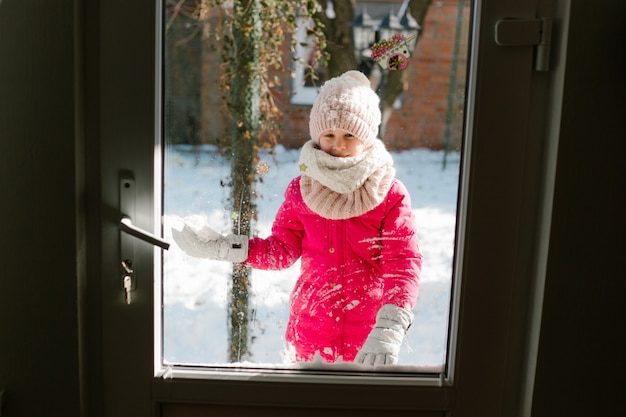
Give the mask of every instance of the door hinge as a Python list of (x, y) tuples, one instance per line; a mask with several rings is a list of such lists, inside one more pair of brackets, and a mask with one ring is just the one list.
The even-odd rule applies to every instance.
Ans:
[(522, 19), (507, 19), (496, 21), (495, 32), (495, 40), (498, 45), (507, 47), (526, 46), (535, 46), (534, 61), (534, 69), (537, 71), (548, 71), (550, 66), (550, 56), (552, 32), (552, 18)]

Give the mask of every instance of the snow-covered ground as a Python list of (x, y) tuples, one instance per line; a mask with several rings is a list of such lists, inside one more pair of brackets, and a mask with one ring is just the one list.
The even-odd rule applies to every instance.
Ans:
[[(446, 170), (443, 169), (444, 152), (416, 149), (393, 154), (398, 177), (408, 188), (418, 223), (420, 246), (424, 256), (420, 295), (414, 310), (415, 320), (401, 349), (399, 364), (413, 366), (439, 365), (445, 363), (459, 168), (459, 153), (448, 153)], [(164, 342), (164, 361), (176, 364), (223, 364), (227, 362), (227, 320), (228, 282), (231, 263), (189, 258), (174, 244), (164, 257)], [(175, 146), (167, 149), (165, 167), (165, 238), (171, 240), (171, 227), (187, 217), (195, 216), (220, 232), (229, 233), (231, 215), (228, 210), (228, 187), (222, 186), (229, 178), (229, 166), (211, 146)], [(252, 362), (260, 364), (282, 363), (283, 335), (288, 316), (288, 300), (299, 271), (299, 263), (284, 271), (253, 271), (250, 307), (252, 311)], [(268, 236), (275, 213), (282, 201), (284, 190), (291, 179), (298, 175), (297, 166), (299, 152), (278, 147), (274, 156), (262, 155), (260, 163), (269, 164), (269, 172), (258, 176), (258, 220), (254, 227), (260, 236)]]

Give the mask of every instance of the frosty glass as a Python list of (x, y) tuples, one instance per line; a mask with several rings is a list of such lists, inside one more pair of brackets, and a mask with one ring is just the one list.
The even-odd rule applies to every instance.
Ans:
[[(392, 153), (398, 177), (409, 190), (417, 222), (421, 250), (424, 256), (419, 298), (414, 309), (415, 319), (401, 348), (398, 370), (438, 372), (446, 364), (455, 241), (466, 68), (469, 1), (432, 2), (420, 39), (407, 66), (408, 88), (396, 101), (392, 115), (386, 123), (383, 139)], [(231, 211), (230, 159), (225, 157), (230, 121), (219, 111), (223, 105), (219, 88), (219, 53), (214, 38), (202, 38), (212, 26), (187, 10), (164, 6), (164, 99), (163, 217), (165, 238), (171, 241), (171, 229), (186, 220), (208, 223), (216, 232), (232, 233), (233, 220), (241, 214)], [(284, 333), (288, 317), (290, 292), (299, 274), (299, 262), (283, 271), (251, 270), (249, 294), (248, 353), (233, 363), (230, 357), (228, 305), (231, 298), (232, 263), (189, 258), (174, 244), (163, 257), (162, 302), (162, 356), (164, 364), (218, 367), (288, 368), (296, 366), (283, 361)], [(308, 115), (308, 107), (283, 99), (280, 103), (287, 135), (273, 150), (262, 149), (252, 167), (255, 171), (255, 217), (251, 232), (265, 238), (269, 235), (272, 222), (289, 181), (299, 175), (297, 164), (300, 146), (308, 137), (308, 119), (293, 114)], [(382, 1), (366, 5), (369, 15), (376, 19), (389, 12), (389, 3)], [(288, 77), (280, 88), (298, 90), (311, 85), (295, 85)], [(376, 68), (371, 76), (384, 81), (388, 73)]]

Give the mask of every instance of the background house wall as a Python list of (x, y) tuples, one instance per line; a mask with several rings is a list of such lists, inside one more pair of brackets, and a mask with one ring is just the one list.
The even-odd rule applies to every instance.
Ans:
[[(444, 1), (433, 1), (426, 15), (422, 34), (405, 70), (408, 74), (408, 85), (405, 94), (401, 99), (402, 105), (394, 111), (383, 133), (383, 138), (389, 150), (399, 150), (424, 147), (438, 150), (446, 147), (450, 149), (459, 149), (463, 120), (464, 96), (467, 66), (469, 7), (469, 1), (446, 0)], [(289, 148), (297, 148), (308, 139), (308, 117), (311, 106), (293, 106), (287, 109), (288, 97), (281, 95), (280, 100), (285, 111), (283, 137), (280, 143)], [(381, 2), (365, 1), (357, 4), (355, 13), (360, 13), (361, 7), (365, 7), (374, 20), (380, 20), (389, 10), (387, 6), (381, 6)], [(393, 12), (397, 14), (401, 1), (390, 6)], [(283, 76), (283, 85), (291, 85), (290, 79)], [(382, 15), (376, 15), (373, 10), (382, 11)], [(373, 4), (378, 6), (375, 10)]]
[[(384, 133), (384, 139), (389, 149), (396, 150), (420, 147), (458, 149), (462, 127), (468, 44), (469, 0), (439, 0), (432, 3), (426, 16), (422, 35), (406, 69), (408, 76), (408, 86), (400, 107), (393, 113)], [(166, 76), (169, 81), (172, 107), (166, 113), (173, 132), (170, 140), (174, 143), (221, 143), (228, 134), (229, 125), (224, 114), (223, 94), (219, 88), (222, 57), (221, 44), (214, 36), (206, 35), (219, 28), (219, 16), (216, 12), (211, 15), (205, 30), (197, 30), (196, 21), (180, 13), (177, 18), (170, 20), (166, 53), (179, 59), (167, 59)], [(284, 114), (280, 121), (280, 144), (288, 148), (299, 148), (308, 138), (308, 120), (310, 105), (292, 105), (289, 100), (294, 88), (290, 70), (275, 73), (282, 83), (274, 89), (276, 104)], [(361, 13), (363, 6), (375, 21), (381, 20), (388, 12), (398, 13), (402, 0), (384, 1), (365, 0), (356, 3), (355, 14)], [(288, 41), (284, 44), (285, 64), (290, 65)]]

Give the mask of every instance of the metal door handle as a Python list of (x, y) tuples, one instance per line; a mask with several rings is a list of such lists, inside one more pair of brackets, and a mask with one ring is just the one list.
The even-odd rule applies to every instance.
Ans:
[(120, 221), (120, 229), (124, 232), (148, 243), (159, 247), (165, 250), (168, 250), (170, 246), (170, 243), (136, 226), (132, 222), (131, 218), (123, 216)]
[[(120, 230), (132, 236), (150, 244), (168, 250), (171, 245), (167, 241), (145, 230), (140, 228), (133, 223), (133, 218), (135, 218), (135, 181), (130, 172), (123, 172), (120, 176), (120, 195), (119, 193), (120, 217), (121, 215), (119, 226)], [(134, 245), (126, 239), (122, 238), (122, 259), (132, 259), (134, 256)]]
[(125, 303), (130, 305), (131, 301), (131, 292), (135, 291), (138, 282), (135, 264), (135, 238), (139, 239), (147, 243), (165, 250), (169, 249), (170, 243), (161, 238), (151, 233), (136, 226), (132, 220), (135, 216), (135, 182), (131, 173), (127, 172), (120, 173), (120, 192), (119, 196), (120, 214), (119, 226), (120, 234), (120, 249), (121, 273), (122, 280), (121, 285), (123, 291)]

